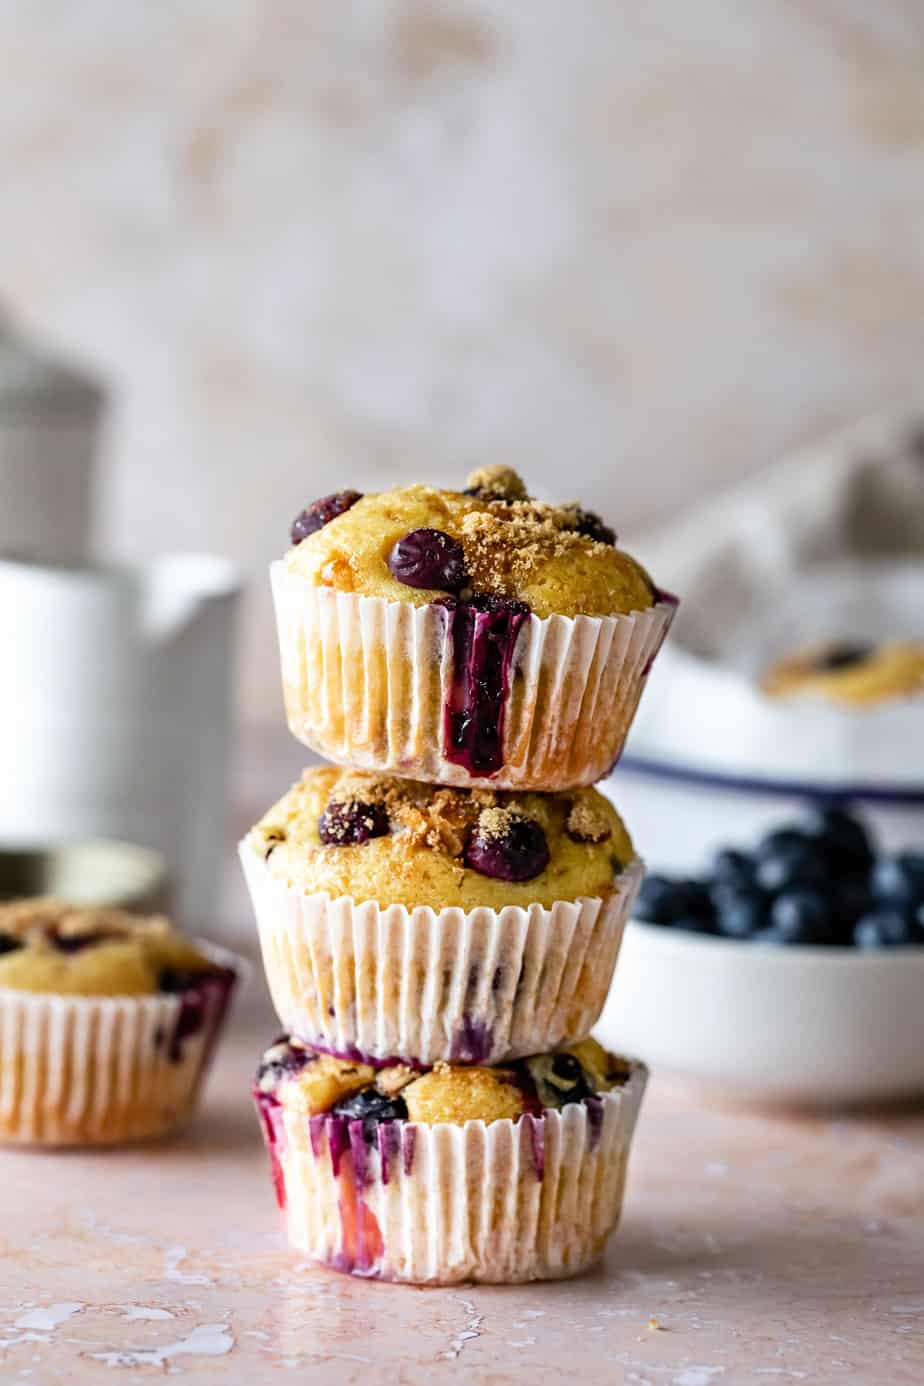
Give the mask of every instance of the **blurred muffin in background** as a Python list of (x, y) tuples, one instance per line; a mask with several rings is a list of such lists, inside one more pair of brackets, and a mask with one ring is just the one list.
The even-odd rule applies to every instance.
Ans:
[(164, 916), (138, 916), (119, 909), (83, 907), (44, 895), (0, 904), (0, 1142), (35, 1145), (98, 1145), (150, 1138), (171, 1131), (192, 1111), (242, 965), (232, 954), (184, 937)]
[(791, 653), (772, 663), (765, 671), (760, 681), (762, 691), (775, 698), (810, 696), (859, 707), (911, 697), (924, 692), (924, 642), (913, 640), (896, 640), (879, 643), (840, 641), (817, 645)]

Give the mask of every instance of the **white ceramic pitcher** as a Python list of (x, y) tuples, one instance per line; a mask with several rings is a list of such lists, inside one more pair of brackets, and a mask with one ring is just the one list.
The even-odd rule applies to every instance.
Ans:
[(168, 863), (177, 915), (191, 928), (214, 932), (224, 837), (233, 632), (238, 583), (232, 564), (214, 557), (177, 555), (135, 569), (54, 567), (0, 559), (0, 844), (29, 847), (99, 835), (133, 840), (161, 851)]

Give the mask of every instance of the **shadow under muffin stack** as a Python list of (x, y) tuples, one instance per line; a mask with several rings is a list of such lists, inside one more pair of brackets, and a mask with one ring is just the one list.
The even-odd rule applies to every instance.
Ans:
[(272, 572), (288, 724), (297, 738), (337, 764), (309, 770), (241, 842), (241, 856), (256, 915), (268, 982), (284, 1033), (262, 1056), (254, 1092), (290, 1241), (314, 1260), (352, 1273), (418, 1283), (531, 1280), (575, 1275), (599, 1258), (620, 1213), (629, 1147), (647, 1073), (640, 1063), (612, 1056), (587, 1035), (603, 1006), (642, 869), (618, 813), (592, 786), (616, 761), (676, 603), (658, 591), (598, 517), (576, 506), (541, 505), (511, 470), (496, 466), (472, 475), (464, 492), (413, 486), (374, 496), (344, 491), (314, 503), (292, 525), (293, 548)]

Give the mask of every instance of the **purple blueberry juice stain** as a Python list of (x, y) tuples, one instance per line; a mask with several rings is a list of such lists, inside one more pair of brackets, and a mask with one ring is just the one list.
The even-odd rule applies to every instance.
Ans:
[(326, 1113), (309, 1117), (309, 1131), (312, 1153), (316, 1159), (320, 1157), (323, 1147), (323, 1134), (327, 1118)]
[(401, 1137), (401, 1129), (397, 1122), (384, 1122), (377, 1127), (377, 1134), (381, 1167), (381, 1180), (384, 1185), (388, 1185), (390, 1173), (390, 1167), (399, 1153)]
[(232, 969), (224, 968), (198, 973), (181, 969), (165, 968), (159, 976), (159, 991), (178, 996), (179, 1006), (170, 1036), (160, 1036), (160, 1044), (166, 1040), (168, 1059), (176, 1064), (182, 1060), (184, 1042), (209, 1025), (209, 1036), (205, 1062), (209, 1062), (236, 980), (236, 974)]
[(450, 1052), (450, 1062), (461, 1062), (482, 1063), (486, 1061), (493, 1049), (493, 1029), (485, 1022), (475, 1018), (466, 1013), (463, 1016), (459, 1026), (453, 1035)]
[(595, 1096), (584, 1099), (587, 1114), (589, 1138), (588, 1144), (591, 1151), (595, 1149), (599, 1143), (604, 1117), (604, 1104), (600, 1097)]
[(537, 1179), (541, 1181), (544, 1173), (544, 1147), (545, 1125), (543, 1117), (526, 1114), (521, 1119), (526, 1126), (529, 1138), (533, 1164)]
[(665, 604), (671, 608), (668, 618), (665, 622), (659, 639), (642, 672), (642, 679), (646, 680), (664, 643), (680, 603), (677, 596), (652, 585), (653, 599), (655, 604)]
[(399, 1062), (422, 1072), (429, 1071), (429, 1066), (412, 1056), (393, 1056), (386, 1059), (376, 1057), (368, 1054), (353, 1045), (338, 1049), (325, 1045), (321, 1040), (311, 1039), (311, 1048), (318, 1053), (327, 1055), (345, 1061), (364, 1064), (378, 1070), (392, 1067)]
[(466, 601), (442, 600), (452, 647), (452, 673), (443, 716), (443, 754), (449, 762), (465, 767), (472, 776), (490, 776), (503, 766), (503, 740), (505, 712), (514, 652), (519, 633), (530, 612), (528, 604), (489, 594), (476, 594)]
[(341, 1164), (344, 1156), (350, 1148), (350, 1142), (349, 1123), (345, 1118), (333, 1116), (327, 1116), (328, 1147), (332, 1171), (335, 1178), (339, 1175)]
[(365, 1139), (364, 1124), (362, 1120), (348, 1120), (347, 1124), (348, 1128), (349, 1144), (352, 1160), (354, 1179), (358, 1190), (367, 1187), (371, 1181), (371, 1174), (369, 1166), (369, 1148)]
[(281, 1159), (281, 1153), (284, 1148), (285, 1136), (281, 1106), (275, 1097), (255, 1089), (253, 1094), (264, 1139), (270, 1159), (272, 1180), (277, 1204), (280, 1209), (286, 1209), (286, 1195), (284, 1174)]
[(411, 1125), (407, 1125), (402, 1128), (401, 1133), (403, 1161), (403, 1170), (406, 1177), (412, 1173), (416, 1143), (416, 1129)]

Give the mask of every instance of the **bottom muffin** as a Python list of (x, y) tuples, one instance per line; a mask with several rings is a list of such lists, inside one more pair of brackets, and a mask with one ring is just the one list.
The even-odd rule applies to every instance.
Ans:
[(277, 1201), (284, 1211), (290, 1242), (316, 1261), (354, 1274), (415, 1283), (506, 1282), (561, 1278), (580, 1273), (599, 1259), (620, 1215), (630, 1143), (648, 1073), (642, 1064), (610, 1056), (594, 1039), (496, 1068), (441, 1064), (425, 1071), (402, 1064), (378, 1067), (337, 1058), (283, 1036), (264, 1054), (253, 1089), (272, 1166)]
[(0, 1143), (62, 1146), (112, 1144), (164, 1135), (190, 1113), (216, 1042), (241, 965), (235, 956), (185, 938), (162, 917), (137, 917), (120, 910), (79, 908), (48, 897), (0, 904)]

